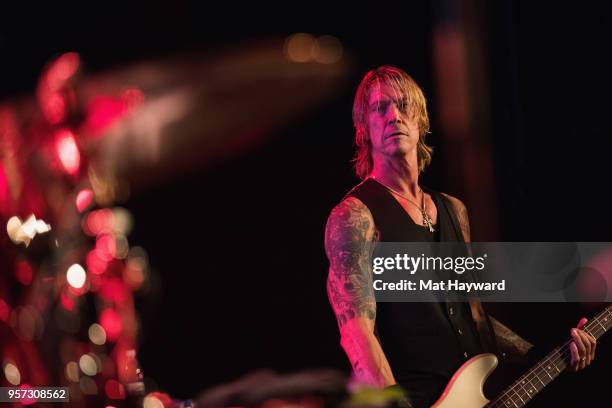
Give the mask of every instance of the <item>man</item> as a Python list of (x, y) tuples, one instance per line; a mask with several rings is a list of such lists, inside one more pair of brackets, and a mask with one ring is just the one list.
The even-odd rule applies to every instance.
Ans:
[[(325, 246), (330, 265), (327, 287), (329, 299), (338, 320), (342, 345), (352, 365), (355, 377), (361, 383), (380, 388), (399, 385), (407, 391), (407, 398), (416, 407), (429, 406), (438, 399), (448, 381), (461, 364), (476, 354), (497, 349), (510, 359), (524, 360), (532, 345), (495, 320), (487, 317), (479, 302), (461, 303), (375, 303), (372, 283), (372, 254), (377, 242), (412, 241), (470, 241), (470, 230), (466, 207), (457, 198), (423, 188), (419, 184), (419, 175), (431, 161), (433, 149), (426, 144), (429, 122), (424, 94), (409, 75), (396, 67), (384, 66), (366, 73), (357, 90), (353, 108), (353, 120), (356, 131), (356, 173), (363, 181), (349, 192), (330, 214), (326, 228)], [(572, 368), (578, 370), (588, 366), (594, 357), (595, 339), (578, 328), (572, 330)], [(579, 328), (586, 322), (582, 319)]]

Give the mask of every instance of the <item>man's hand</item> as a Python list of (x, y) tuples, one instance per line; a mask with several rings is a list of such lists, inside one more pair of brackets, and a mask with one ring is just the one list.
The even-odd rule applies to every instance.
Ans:
[(576, 328), (571, 329), (571, 335), (574, 341), (570, 344), (571, 358), (571, 364), (569, 368), (570, 371), (578, 371), (585, 368), (595, 359), (596, 339), (582, 330), (581, 329), (587, 322), (587, 318), (581, 318)]

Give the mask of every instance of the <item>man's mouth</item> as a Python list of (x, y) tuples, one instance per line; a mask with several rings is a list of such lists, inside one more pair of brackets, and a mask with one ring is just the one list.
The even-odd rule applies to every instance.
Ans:
[(396, 132), (394, 132), (388, 135), (388, 137), (394, 137), (401, 136), (405, 136), (405, 133), (398, 131)]

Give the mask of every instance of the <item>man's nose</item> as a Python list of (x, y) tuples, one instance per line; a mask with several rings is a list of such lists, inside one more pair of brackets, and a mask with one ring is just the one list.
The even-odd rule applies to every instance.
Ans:
[(399, 108), (398, 108), (396, 104), (392, 103), (389, 107), (387, 111), (387, 118), (389, 123), (393, 123), (400, 122), (401, 120), (401, 112)]

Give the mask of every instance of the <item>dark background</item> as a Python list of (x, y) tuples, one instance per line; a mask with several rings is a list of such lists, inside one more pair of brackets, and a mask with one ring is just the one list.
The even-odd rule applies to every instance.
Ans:
[[(140, 359), (145, 374), (173, 396), (187, 398), (212, 385), (235, 379), (258, 368), (268, 367), (286, 373), (313, 367), (335, 367), (348, 370), (325, 289), (327, 263), (323, 249), (323, 231), (328, 212), (357, 180), (349, 165), (353, 153), (351, 111), (354, 88), (366, 70), (382, 64), (396, 64), (411, 73), (427, 95), (432, 122), (431, 142), (436, 148), (433, 162), (423, 178), (426, 185), (461, 196), (448, 182), (444, 136), (438, 123), (432, 41), (435, 23), (445, 18), (445, 1), (337, 5), (306, 2), (273, 6), (179, 1), (140, 5), (82, 4), (78, 6), (54, 6), (48, 10), (22, 11), (0, 28), (3, 81), (0, 96), (4, 98), (33, 90), (43, 63), (65, 51), (77, 51), (91, 73), (130, 62), (181, 52), (198, 52), (256, 38), (301, 32), (336, 35), (355, 60), (352, 76), (343, 92), (275, 134), (266, 144), (214, 166), (194, 170), (133, 195), (127, 205), (134, 215), (136, 226), (129, 242), (146, 247), (153, 267), (164, 282), (160, 298), (142, 300), (139, 308), (143, 325)], [(485, 24), (485, 53), (490, 105), (490, 128), (497, 198), (487, 204), (498, 208), (501, 241), (610, 241), (609, 159), (611, 70), (607, 57), (612, 30), (609, 11), (589, 3), (568, 5), (534, 2), (475, 2)], [(582, 315), (592, 315), (596, 310), (583, 305), (495, 305), (497, 316), (530, 340), (547, 347), (560, 343)], [(550, 406), (563, 400), (565, 406), (604, 405), (605, 387), (612, 385), (610, 339), (602, 340), (594, 366), (582, 374), (564, 376), (541, 395), (533, 406)], [(177, 221), (159, 215), (165, 213), (189, 215), (191, 226), (179, 240), (174, 237)], [(470, 213), (472, 225), (479, 223), (478, 214)], [(474, 236), (473, 240), (486, 240), (492, 237)]]

